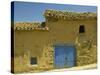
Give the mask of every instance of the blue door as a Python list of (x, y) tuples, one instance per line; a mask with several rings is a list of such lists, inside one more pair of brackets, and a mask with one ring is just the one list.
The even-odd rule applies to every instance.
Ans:
[(55, 52), (54, 57), (55, 55), (54, 60), (54, 64), (55, 68), (64, 68), (71, 67), (75, 66), (75, 47), (73, 46), (55, 46)]

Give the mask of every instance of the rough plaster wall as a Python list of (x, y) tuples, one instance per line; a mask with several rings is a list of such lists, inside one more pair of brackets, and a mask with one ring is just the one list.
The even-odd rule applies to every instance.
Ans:
[[(38, 61), (38, 68), (30, 66), (26, 66), (27, 68), (27, 69), (31, 70), (35, 69), (35, 70), (39, 69), (38, 70), (44, 69), (45, 70), (52, 68), (53, 68), (53, 56), (54, 48), (51, 46), (55, 43), (74, 43), (76, 45), (77, 49), (77, 65), (83, 65), (96, 62), (96, 47), (94, 45), (89, 49), (87, 47), (83, 49), (84, 48), (80, 47), (82, 46), (81, 42), (82, 41), (84, 40), (82, 39), (86, 40), (92, 39), (92, 41), (96, 40), (96, 21), (60, 21), (56, 22), (46, 22), (47, 26), (49, 27), (49, 31), (16, 31), (15, 34), (15, 56), (22, 56), (22, 59), (23, 60), (26, 62), (28, 63), (24, 65), (30, 64), (30, 57), (37, 57)], [(85, 32), (86, 30), (85, 37), (83, 39), (80, 37), (79, 32), (79, 25), (83, 25), (81, 24), (85, 25)], [(78, 46), (78, 44), (76, 42), (77, 37), (80, 39), (78, 39), (78, 43), (81, 44), (81, 46)], [(25, 54), (28, 58), (25, 61), (24, 59), (24, 57), (23, 57)], [(16, 62), (18, 65), (20, 61), (20, 59), (18, 63)], [(26, 70), (22, 69), (25, 71), (28, 71)], [(26, 54), (27, 52), (28, 53), (30, 54)], [(86, 62), (84, 61), (85, 59), (86, 61)], [(80, 42), (79, 40), (81, 40)], [(91, 43), (93, 44), (93, 42)], [(51, 58), (50, 56), (51, 54)], [(16, 58), (15, 60), (17, 60)], [(49, 52), (50, 51), (52, 52)]]
[(50, 23), (50, 21), (48, 22), (47, 20), (46, 25), (48, 25), (48, 26), (50, 30), (51, 33), (52, 31), (52, 35), (56, 35), (54, 36), (59, 38), (55, 38), (59, 40), (56, 41), (63, 40), (59, 37), (62, 36), (64, 39), (64, 37), (68, 38), (66, 40), (67, 42), (71, 40), (71, 42), (75, 40), (75, 39), (79, 34), (79, 29), (80, 25), (84, 25), (85, 27), (85, 33), (87, 37), (84, 38), (91, 39), (95, 39), (96, 35), (96, 26), (97, 28), (96, 24), (97, 26), (96, 20), (90, 21), (91, 20), (85, 21), (62, 21), (62, 20), (55, 22), (51, 21)]
[(47, 31), (48, 32), (44, 31), (46, 32), (36, 31), (37, 32), (33, 31), (16, 31), (15, 36), (15, 52), (16, 54), (15, 55), (19, 54), (17, 55), (19, 55), (21, 54), (16, 52), (20, 52), (23, 51), (21, 52), (25, 51), (23, 52), (30, 51), (34, 54), (33, 55), (37, 56), (39, 53), (40, 57), (42, 55), (40, 54), (42, 51), (42, 46), (47, 42), (49, 41), (47, 41), (49, 36), (47, 33), (49, 32)]
[[(46, 23), (50, 29), (51, 31), (51, 36), (52, 34), (54, 39), (55, 37), (55, 42), (58, 41), (56, 42), (69, 43), (74, 43), (76, 47), (77, 51), (76, 49), (77, 52), (76, 63), (77, 66), (81, 65), (85, 65), (95, 63), (97, 62), (97, 50), (96, 46), (97, 48), (96, 44), (97, 36), (97, 32), (96, 28), (97, 30), (97, 25), (96, 20), (91, 20), (93, 21), (88, 20), (86, 21), (59, 21), (55, 22), (51, 21), (52, 22), (48, 21), (50, 22), (47, 21)], [(84, 25), (85, 27), (85, 33), (81, 34), (79, 34), (79, 29), (80, 25)], [(76, 39), (77, 40), (77, 44), (76, 41)], [(91, 47), (90, 45), (91, 43)], [(78, 38), (78, 41), (77, 39)]]
[[(54, 54), (53, 54), (54, 53), (54, 50), (53, 47), (50, 46), (50, 45), (45, 45), (44, 48), (43, 48), (42, 57), (40, 57), (41, 62), (40, 63), (41, 68), (43, 68), (43, 69), (52, 69), (53, 68), (53, 56)], [(42, 64), (41, 63), (42, 62)], [(43, 61), (43, 62), (42, 62)]]
[[(53, 42), (49, 39), (52, 37), (48, 34), (50, 32), (48, 31), (16, 31), (15, 34), (15, 57), (17, 57), (21, 56), (23, 59), (21, 60), (26, 61), (28, 61), (27, 64), (23, 64), (25, 65), (29, 64), (30, 65), (26, 67), (30, 67), (31, 65), (30, 64), (30, 57), (37, 57), (38, 66), (37, 66), (39, 70), (44, 69), (44, 70), (47, 69), (54, 67), (51, 65), (49, 67), (49, 60), (48, 62), (49, 59), (52, 60), (52, 58), (50, 59), (49, 57), (50, 53), (46, 51), (50, 51), (53, 49), (48, 45), (52, 45), (49, 43)], [(24, 56), (26, 54), (28, 56), (27, 60), (24, 60), (23, 54)], [(33, 66), (33, 67), (30, 68), (32, 69), (33, 68), (37, 68)], [(48, 56), (45, 56), (45, 54), (46, 52), (47, 54), (46, 55)], [(21, 61), (15, 63), (17, 63), (17, 64)], [(16, 58), (15, 60), (17, 60)]]
[(77, 65), (78, 66), (86, 65), (90, 64), (97, 63), (97, 48), (95, 47), (98, 47), (91, 42), (86, 41), (82, 43), (79, 42), (76, 47), (77, 47), (77, 63), (76, 61)]

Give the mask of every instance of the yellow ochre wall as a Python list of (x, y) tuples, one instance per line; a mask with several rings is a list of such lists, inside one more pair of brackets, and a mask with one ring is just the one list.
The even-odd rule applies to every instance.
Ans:
[[(49, 28), (49, 30), (43, 30), (45, 31), (41, 30), (15, 30), (14, 34), (15, 34), (14, 42), (15, 41), (14, 47), (15, 61), (14, 59), (15, 63), (15, 72), (20, 72), (24, 71), (27, 72), (32, 71), (36, 71), (40, 70), (38, 71), (44, 70), (51, 69), (55, 68), (53, 66), (54, 47), (52, 46), (56, 43), (71, 43), (75, 45), (76, 46), (77, 55), (77, 61), (76, 59), (77, 65), (76, 63), (77, 67), (79, 65), (83, 65), (87, 63), (81, 63), (79, 59), (78, 61), (78, 57), (82, 55), (78, 55), (80, 51), (78, 52), (79, 47), (78, 49), (77, 47), (78, 47), (76, 43), (77, 38), (80, 39), (81, 39), (79, 33), (79, 27), (80, 25), (84, 25), (85, 27), (85, 32), (84, 36), (85, 35), (83, 39), (86, 40), (93, 40), (93, 45), (96, 44), (96, 38), (97, 40), (96, 33), (97, 33), (96, 29), (97, 25), (96, 20), (79, 20), (81, 21), (77, 20), (76, 21), (71, 20), (67, 21), (68, 20), (59, 20), (55, 22), (51, 21), (46, 21), (46, 26), (50, 27)], [(31, 66), (30, 63), (30, 57), (37, 57), (38, 61), (38, 65), (36, 66)], [(93, 56), (90, 57), (90, 59), (94, 57), (94, 61), (93, 63), (97, 62), (96, 61), (96, 49), (95, 47), (95, 52)], [(19, 66), (23, 67), (22, 69), (18, 67)], [(92, 63), (92, 61), (91, 61), (88, 63), (86, 64)], [(20, 60), (22, 59), (23, 60), (22, 62)], [(20, 65), (17, 64), (21, 63), (20, 64)], [(24, 64), (22, 63), (23, 62), (24, 62)]]

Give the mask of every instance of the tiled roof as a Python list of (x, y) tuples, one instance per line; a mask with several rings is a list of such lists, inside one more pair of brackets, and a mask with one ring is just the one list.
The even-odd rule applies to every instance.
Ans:
[(17, 22), (19, 23), (15, 23), (14, 26), (14, 30), (49, 30), (48, 27), (43, 27), (45, 28), (41, 27), (41, 24), (40, 23), (36, 23), (26, 22)]
[(97, 13), (89, 12), (71, 12), (63, 11), (48, 9), (50, 10), (46, 10), (44, 13), (44, 15), (46, 18), (50, 18), (63, 19), (77, 19), (81, 20), (86, 19), (97, 19)]

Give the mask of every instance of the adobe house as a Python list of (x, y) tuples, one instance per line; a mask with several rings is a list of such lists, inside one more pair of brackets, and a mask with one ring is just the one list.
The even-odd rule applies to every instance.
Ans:
[(97, 62), (97, 48), (96, 50), (97, 44), (97, 15), (96, 13), (88, 12), (70, 12), (55, 10), (50, 10), (47, 10), (44, 12), (45, 22), (39, 23), (26, 23), (28, 22), (22, 23), (15, 23), (14, 28), (14, 71), (15, 73), (20, 72), (34, 72), (48, 70), (52, 69), (67, 68), (72, 67), (85, 65), (92, 64)]

